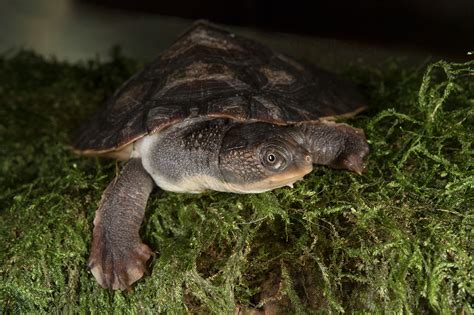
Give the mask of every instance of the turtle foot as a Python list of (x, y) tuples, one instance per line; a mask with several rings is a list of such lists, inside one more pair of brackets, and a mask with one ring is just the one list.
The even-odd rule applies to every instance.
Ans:
[(104, 288), (115, 290), (124, 290), (129, 288), (131, 284), (140, 279), (147, 270), (146, 263), (152, 254), (152, 252), (148, 246), (142, 243), (137, 243), (130, 247), (131, 244), (122, 244), (123, 246), (111, 246), (106, 242), (102, 242), (94, 240), (91, 255), (89, 259), (89, 267), (92, 273), (100, 285)]
[(364, 133), (362, 129), (354, 128), (345, 124), (336, 124), (336, 128), (344, 135), (343, 149), (339, 156), (329, 165), (334, 168), (345, 169), (356, 173), (360, 175), (365, 171), (364, 163), (364, 159), (369, 152), (369, 147)]
[(112, 181), (104, 192), (94, 219), (93, 237), (89, 262), (89, 268), (101, 287), (117, 290), (129, 289), (130, 285), (141, 278), (146, 271), (146, 263), (152, 254), (151, 249), (140, 240), (139, 231), (144, 215), (147, 200), (154, 184), (152, 179), (144, 169), (139, 159), (132, 159), (127, 163), (118, 177)]

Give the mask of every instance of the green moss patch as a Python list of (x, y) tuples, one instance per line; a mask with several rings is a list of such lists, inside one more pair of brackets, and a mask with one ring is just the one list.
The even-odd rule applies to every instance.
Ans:
[(136, 62), (117, 56), (110, 62), (93, 61), (71, 64), (43, 58), (27, 51), (0, 59), (0, 312), (130, 313), (159, 312), (233, 313), (237, 306), (248, 310), (277, 302), (281, 311), (291, 313), (322, 312), (473, 313), (474, 237), (474, 62), (459, 64), (440, 62), (421, 68), (402, 68), (396, 63), (386, 64), (383, 70), (359, 67), (349, 69), (345, 74), (356, 82), (369, 99), (370, 109), (350, 122), (365, 130), (371, 147), (366, 173), (362, 176), (320, 167), (292, 189), (281, 189), (258, 195), (238, 195), (219, 193), (187, 195), (156, 191), (150, 200), (141, 237), (157, 252), (150, 265), (151, 273), (138, 282), (131, 292), (110, 292), (99, 287), (88, 270), (87, 263), (94, 213), (102, 192), (115, 174), (115, 161), (75, 156), (68, 148), (69, 136), (119, 85), (141, 66)]

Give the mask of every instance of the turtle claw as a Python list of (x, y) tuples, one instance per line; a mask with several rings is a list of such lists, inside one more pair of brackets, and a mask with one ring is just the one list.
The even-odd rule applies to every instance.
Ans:
[(141, 278), (147, 270), (146, 263), (153, 253), (148, 246), (142, 243), (135, 246), (127, 246), (120, 248), (117, 246), (108, 247), (106, 242), (100, 243), (94, 243), (88, 265), (93, 275), (99, 284), (104, 288), (115, 290), (127, 290), (133, 283)]

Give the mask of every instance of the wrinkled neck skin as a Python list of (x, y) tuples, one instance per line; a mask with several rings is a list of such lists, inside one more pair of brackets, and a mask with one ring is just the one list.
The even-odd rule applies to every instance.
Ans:
[(159, 187), (165, 190), (184, 193), (200, 193), (206, 190), (230, 191), (222, 181), (222, 177), (219, 168), (219, 153), (222, 140), (230, 126), (226, 120), (203, 120), (196, 119), (176, 124), (158, 133), (147, 136), (136, 143), (135, 155), (141, 157), (144, 168), (151, 176)]

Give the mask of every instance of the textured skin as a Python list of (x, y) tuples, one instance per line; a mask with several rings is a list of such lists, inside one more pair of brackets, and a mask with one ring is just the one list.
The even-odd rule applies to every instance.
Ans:
[[(293, 135), (288, 132), (292, 127), (288, 126), (283, 126), (258, 122), (254, 123), (237, 124), (227, 132), (223, 140), (222, 146), (220, 150), (220, 169), (223, 176), (227, 182), (233, 182), (242, 185), (260, 181), (272, 175), (264, 161), (266, 152), (279, 155), (286, 161), (288, 173), (292, 173), (292, 169), (307, 169), (309, 173), (312, 169), (312, 161), (306, 161), (306, 158), (309, 154), (304, 145), (296, 142)], [(255, 156), (255, 152), (260, 152), (261, 156)], [(307, 168), (307, 164), (311, 164), (311, 169)]]
[(140, 159), (131, 159), (125, 166), (119, 176), (111, 182), (104, 192), (94, 220), (94, 227), (89, 266), (92, 273), (102, 287), (113, 289), (126, 289), (134, 282), (142, 277), (146, 269), (146, 262), (153, 253), (147, 245), (143, 244), (139, 236), (139, 231), (143, 218), (148, 197), (154, 186), (153, 180), (144, 169)]
[(354, 114), (364, 109), (364, 101), (354, 89), (352, 85), (321, 69), (307, 67), (254, 41), (230, 33), (217, 27), (199, 22), (183, 35), (167, 50), (142, 71), (131, 78), (117, 91), (104, 108), (79, 130), (73, 146), (78, 153), (93, 155), (106, 153), (119, 150), (135, 140), (147, 134), (158, 131), (169, 125), (191, 117), (217, 117), (228, 118), (240, 121), (259, 121), (280, 124), (292, 124), (301, 122), (316, 121), (322, 118)]
[(192, 123), (178, 123), (160, 133), (145, 138), (141, 144), (139, 149), (143, 165), (146, 170), (154, 179), (156, 184), (165, 190), (180, 192), (192, 192), (196, 193), (211, 189), (211, 187), (203, 187), (203, 189), (196, 187), (193, 189), (184, 183), (195, 178), (201, 181), (205, 178), (211, 178), (217, 181), (222, 180), (219, 168), (219, 154), (222, 140), (230, 126), (225, 119), (212, 120), (199, 121)]

